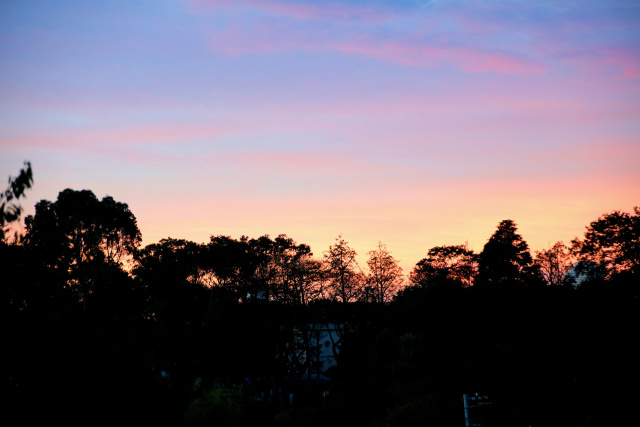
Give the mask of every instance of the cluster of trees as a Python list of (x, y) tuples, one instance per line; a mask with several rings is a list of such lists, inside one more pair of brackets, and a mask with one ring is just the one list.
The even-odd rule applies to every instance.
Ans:
[(538, 286), (543, 285), (552, 286), (569, 285), (574, 286), (581, 280), (599, 278), (610, 278), (623, 274), (637, 274), (640, 263), (640, 208), (635, 207), (633, 214), (617, 211), (603, 215), (588, 226), (584, 239), (575, 238), (568, 247), (561, 240), (547, 250), (535, 251), (535, 258), (531, 255), (528, 245), (517, 231), (516, 224), (511, 220), (503, 220), (485, 245), (481, 253), (476, 254), (464, 245), (435, 247), (429, 250), (427, 257), (419, 261), (410, 275), (411, 284), (419, 286), (434, 286), (446, 282), (464, 287), (473, 286)]
[[(35, 215), (26, 217), (26, 235), (22, 246), (48, 270), (55, 271), (64, 286), (74, 291), (79, 301), (85, 301), (92, 292), (97, 272), (105, 268), (120, 271), (149, 284), (167, 280), (223, 289), (243, 303), (258, 299), (285, 303), (305, 305), (314, 300), (326, 300), (342, 302), (389, 302), (406, 284), (402, 269), (383, 243), (368, 253), (366, 274), (357, 262), (356, 253), (340, 235), (324, 254), (321, 260), (315, 259), (308, 244), (298, 244), (284, 234), (272, 239), (267, 235), (256, 238), (242, 237), (238, 239), (220, 235), (212, 236), (207, 245), (170, 237), (140, 249), (141, 237), (135, 217), (126, 204), (107, 196), (100, 200), (89, 190), (76, 191), (68, 189), (61, 192), (55, 202), (44, 200), (37, 203)], [(616, 211), (603, 216), (589, 226), (584, 239), (575, 239), (569, 247), (560, 241), (547, 250), (537, 251), (534, 258), (512, 219), (502, 221), (478, 255), (465, 245), (433, 247), (407, 276), (411, 286), (501, 286), (572, 285), (584, 278), (610, 278), (613, 274), (636, 273), (640, 259), (638, 236), (640, 212), (637, 206), (633, 214)], [(33, 183), (31, 165), (27, 163), (18, 177), (9, 179), (9, 187), (2, 195), (2, 232), (19, 219), (22, 209), (17, 201)], [(22, 243), (16, 234), (13, 242)]]
[[(462, 411), (457, 409), (462, 392), (488, 392), (502, 410), (493, 419), (494, 425), (568, 425), (599, 425), (608, 412), (590, 404), (601, 398), (613, 407), (618, 381), (600, 373), (604, 363), (610, 373), (631, 378), (630, 342), (612, 340), (636, 330), (632, 318), (637, 311), (640, 256), (640, 207), (629, 213), (615, 211), (602, 216), (588, 225), (584, 238), (531, 254), (513, 220), (503, 220), (478, 255), (464, 245), (433, 247), (406, 277), (383, 243), (368, 253), (366, 272), (356, 263), (356, 253), (341, 236), (317, 260), (309, 247), (284, 235), (234, 238), (216, 235), (206, 245), (171, 237), (141, 248), (141, 234), (129, 206), (108, 196), (100, 200), (90, 191), (63, 190), (55, 201), (38, 201), (34, 216), (27, 216), (23, 239), (4, 235), (22, 214), (18, 201), (34, 181), (29, 163), (2, 195), (2, 324), (9, 355), (3, 387), (14, 416), (41, 419), (97, 417), (128, 413), (147, 421), (242, 423), (255, 424), (258, 413), (263, 424), (297, 425), (329, 422), (328, 412), (360, 424), (395, 425), (459, 425)], [(309, 371), (309, 358), (296, 358), (295, 338), (311, 324), (320, 322), (341, 328), (338, 368), (324, 374), (331, 376), (332, 399), (288, 408), (260, 406), (232, 385), (247, 378), (296, 378)], [(621, 410), (616, 418), (625, 421), (629, 410)], [(248, 407), (255, 416), (238, 415)], [(528, 403), (515, 402), (517, 393)], [(221, 414), (237, 414), (224, 421)]]
[[(324, 254), (322, 260), (314, 259), (310, 247), (305, 244), (298, 244), (284, 234), (272, 239), (267, 234), (256, 239), (243, 236), (237, 239), (222, 235), (212, 236), (208, 244), (200, 244), (182, 239), (167, 238), (140, 249), (141, 236), (135, 217), (126, 204), (119, 202), (108, 196), (100, 200), (89, 190), (78, 191), (67, 189), (59, 193), (56, 202), (42, 200), (35, 205), (35, 215), (27, 217), (23, 247), (50, 273), (55, 274), (60, 285), (74, 293), (78, 301), (87, 302), (105, 268), (124, 273), (143, 281), (149, 289), (161, 282), (186, 283), (210, 288), (215, 287), (235, 296), (241, 302), (264, 300), (303, 306), (313, 300), (321, 299), (346, 303), (358, 301), (389, 302), (403, 283), (402, 269), (383, 243), (368, 253), (369, 272), (365, 273), (356, 262), (356, 253), (340, 235)], [(9, 221), (17, 219), (16, 215), (6, 215)]]

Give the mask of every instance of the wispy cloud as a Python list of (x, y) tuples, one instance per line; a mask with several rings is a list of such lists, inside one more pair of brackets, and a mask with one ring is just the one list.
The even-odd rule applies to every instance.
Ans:
[(588, 222), (609, 209), (628, 209), (638, 197), (639, 116), (640, 5), (627, 0), (606, 1), (394, 0), (159, 0), (152, 2), (39, 2), (0, 2), (0, 98), (0, 167), (8, 176), (26, 159), (32, 160), (38, 177), (29, 200), (53, 199), (62, 188), (88, 188), (130, 203), (148, 243), (169, 235), (206, 242), (210, 233), (259, 235), (284, 232), (322, 252), (341, 231), (363, 254), (380, 238), (410, 267), (432, 246), (468, 242), (479, 250), (502, 218), (515, 219), (533, 249), (580, 234)]
[(491, 72), (509, 74), (532, 74), (544, 72), (547, 67), (524, 55), (503, 50), (478, 47), (449, 45), (420, 40), (414, 34), (398, 38), (377, 39), (368, 35), (348, 35), (340, 38), (327, 34), (314, 34), (304, 30), (293, 29), (283, 32), (266, 24), (262, 24), (246, 31), (235, 29), (219, 33), (212, 37), (211, 47), (215, 51), (231, 55), (281, 53), (301, 51), (314, 53), (321, 52), (331, 52), (386, 61), (406, 66), (431, 68), (440, 67), (453, 67), (470, 73), (483, 72)]
[(238, 129), (234, 126), (223, 124), (214, 125), (156, 124), (152, 125), (117, 128), (112, 127), (83, 129), (72, 128), (64, 131), (54, 132), (30, 132), (28, 136), (0, 137), (0, 144), (7, 146), (26, 146), (76, 149), (97, 149), (102, 146), (117, 147), (142, 146), (146, 145), (171, 144), (196, 140), (218, 138)]
[[(604, 68), (616, 70), (621, 77), (634, 78), (639, 75), (638, 52), (629, 46), (634, 21), (623, 14), (602, 18), (602, 9), (596, 6), (584, 7), (579, 4), (565, 4), (561, 7), (545, 4), (507, 4), (496, 2), (442, 2), (430, 3), (423, 7), (395, 7), (372, 2), (367, 6), (345, 2), (335, 2), (319, 6), (314, 3), (282, 1), (226, 0), (203, 0), (197, 3), (212, 9), (225, 11), (232, 10), (245, 17), (243, 24), (221, 29), (213, 33), (211, 46), (214, 51), (231, 55), (332, 52), (381, 60), (410, 67), (433, 68), (449, 67), (471, 73), (484, 72), (527, 75), (547, 72), (555, 66), (566, 62), (576, 64), (584, 72), (598, 72)], [(594, 39), (591, 35), (594, 31), (607, 36), (604, 40)], [(638, 9), (629, 9), (628, 14), (638, 14)], [(255, 11), (276, 15), (266, 17)], [(356, 22), (345, 22), (345, 18), (354, 18)], [(384, 20), (372, 19), (384, 15)]]
[(191, 7), (197, 9), (213, 9), (220, 8), (259, 11), (277, 15), (293, 17), (299, 19), (356, 19), (361, 18), (378, 20), (390, 17), (393, 8), (374, 4), (366, 5), (355, 5), (343, 2), (333, 1), (313, 3), (297, 1), (269, 0), (189, 0)]

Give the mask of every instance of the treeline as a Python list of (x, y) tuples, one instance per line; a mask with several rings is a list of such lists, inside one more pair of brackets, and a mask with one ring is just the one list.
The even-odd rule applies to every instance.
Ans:
[[(55, 202), (43, 200), (36, 204), (35, 215), (26, 217), (26, 233), (1, 243), (3, 336), (6, 344), (5, 417), (26, 421), (60, 420), (79, 423), (121, 419), (168, 424), (267, 425), (320, 425), (328, 423), (363, 425), (462, 425), (462, 393), (485, 393), (492, 402), (482, 414), (485, 425), (636, 425), (632, 409), (638, 392), (629, 392), (637, 378), (637, 319), (640, 254), (640, 213), (609, 212), (590, 224), (583, 238), (532, 254), (511, 220), (502, 221), (479, 255), (464, 246), (432, 247), (406, 278), (383, 243), (370, 252), (364, 270), (355, 261), (356, 253), (341, 236), (318, 260), (308, 247), (284, 235), (259, 238), (214, 236), (205, 244), (169, 238), (142, 248), (136, 219), (126, 204), (105, 196), (101, 201), (90, 191), (62, 190)], [(321, 398), (310, 378), (312, 355), (319, 351), (303, 338), (312, 324), (332, 325), (338, 332), (338, 366), (326, 372)], [(21, 216), (17, 200), (31, 184), (30, 166), (2, 195), (2, 231)], [(277, 393), (289, 389), (296, 400), (256, 399), (259, 392)]]

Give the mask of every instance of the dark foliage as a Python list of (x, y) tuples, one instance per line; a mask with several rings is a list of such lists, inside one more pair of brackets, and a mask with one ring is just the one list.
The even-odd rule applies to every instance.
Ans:
[[(482, 393), (492, 402), (479, 413), (485, 426), (636, 426), (638, 355), (636, 347), (639, 280), (635, 252), (634, 217), (617, 213), (592, 223), (580, 248), (583, 258), (611, 245), (625, 249), (607, 258), (607, 265), (591, 261), (616, 274), (597, 274), (575, 286), (541, 286), (527, 247), (511, 221), (503, 221), (480, 254), (477, 284), (473, 284), (475, 255), (463, 247), (435, 247), (417, 267), (414, 282), (388, 304), (322, 299), (323, 273), (308, 247), (285, 236), (235, 239), (215, 235), (207, 245), (171, 238), (138, 250), (140, 235), (129, 207), (108, 197), (99, 201), (91, 192), (64, 190), (56, 202), (40, 201), (28, 224), (25, 244), (2, 244), (2, 332), (5, 344), (4, 419), (7, 425), (57, 422), (89, 424), (126, 421), (167, 425), (276, 425), (460, 426), (464, 423), (462, 394)], [(337, 366), (312, 379), (309, 360), (295, 357), (295, 351), (313, 352), (310, 342), (296, 338), (313, 324), (332, 325), (341, 334)], [(625, 225), (613, 229), (611, 221)]]
[[(8, 182), (8, 186), (4, 192), (0, 193), (0, 245), (4, 241), (5, 235), (9, 230), (11, 224), (17, 222), (22, 215), (23, 209), (19, 201), (19, 199), (24, 197), (26, 190), (32, 187), (33, 183), (33, 173), (30, 161), (24, 161), (25, 168), (21, 170), (17, 177), (9, 177)], [(14, 240), (18, 241), (20, 236), (17, 231), (14, 234)]]
[(502, 220), (498, 226), (496, 231), (485, 245), (478, 259), (478, 269), (477, 284), (481, 286), (489, 286), (496, 287), (520, 285), (521, 286), (538, 284), (543, 283), (537, 267), (533, 262), (528, 245), (517, 231), (516, 224), (511, 220)]

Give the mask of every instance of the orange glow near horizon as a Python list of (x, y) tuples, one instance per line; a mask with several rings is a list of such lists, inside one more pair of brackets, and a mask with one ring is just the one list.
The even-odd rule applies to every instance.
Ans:
[(25, 159), (33, 164), (35, 184), (23, 204), (28, 215), (40, 199), (54, 200), (64, 188), (83, 189), (127, 203), (136, 217), (146, 245), (170, 236), (206, 243), (211, 235), (250, 236), (285, 234), (300, 243), (308, 244), (319, 259), (340, 233), (359, 254), (361, 266), (380, 240), (408, 273), (432, 246), (465, 244), (478, 253), (502, 219), (512, 219), (533, 252), (583, 235), (585, 227), (604, 213), (640, 206), (640, 69), (638, 7), (627, 2), (573, 4), (452, 1), (424, 2), (338, 0), (322, 6), (306, 0), (160, 0), (137, 5), (71, 1), (34, 6), (27, 2), (0, 2), (0, 176), (15, 175)]

